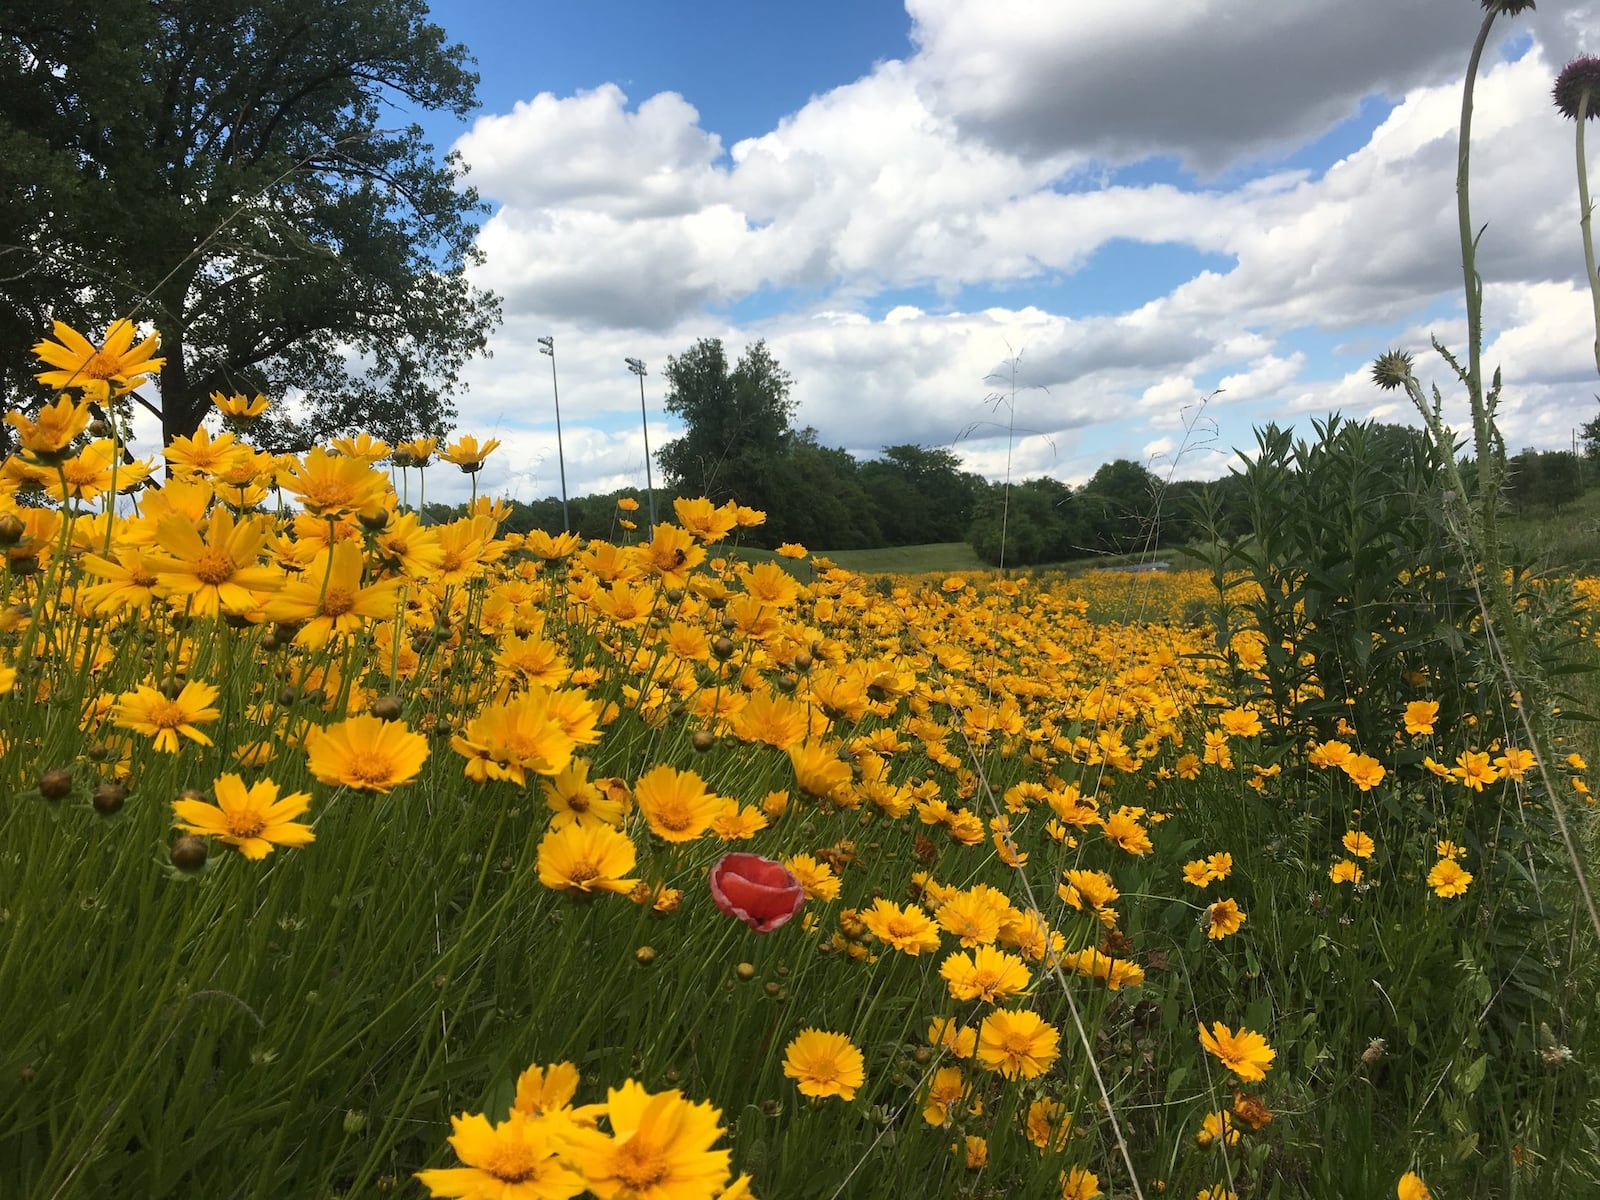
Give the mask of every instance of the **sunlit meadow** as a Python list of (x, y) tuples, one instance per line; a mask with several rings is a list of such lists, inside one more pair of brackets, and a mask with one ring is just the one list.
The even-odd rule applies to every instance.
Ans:
[[(265, 398), (217, 396), (212, 426), (167, 446), (163, 465), (125, 455), (118, 410), (160, 351), (121, 323), (97, 344), (62, 326), (37, 349), (53, 402), (8, 417), (21, 448), (3, 467), (0, 746), (0, 1193), (9, 1196), (467, 1197), (698, 1200), (716, 1197), (1509, 1196), (1594, 1180), (1593, 955), (1541, 811), (1587, 812), (1587, 766), (1575, 743), (1547, 786), (1517, 731), (1514, 696), (1474, 670), (1475, 609), (1416, 644), (1396, 607), (1358, 632), (1388, 664), (1326, 679), (1333, 616), (1269, 638), (1276, 574), (1252, 574), (1249, 546), (1213, 550), (1206, 570), (1032, 577), (861, 578), (793, 546), (752, 567), (735, 550), (763, 513), (688, 500), (652, 532), (623, 501), (614, 542), (500, 531), (505, 507), (481, 496), (457, 520), (426, 525), (413, 503), (427, 471), (476, 471), (496, 444), (342, 440), (294, 458), (262, 454), (249, 439)], [(1585, 661), (1600, 585), (1582, 580), (1552, 626)], [(1412, 589), (1420, 576), (1370, 565), (1366, 586)]]

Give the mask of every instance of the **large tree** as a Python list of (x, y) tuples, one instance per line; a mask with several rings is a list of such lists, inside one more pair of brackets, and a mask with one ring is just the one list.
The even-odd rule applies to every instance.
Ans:
[(972, 521), (975, 498), (987, 488), (983, 478), (963, 470), (960, 458), (948, 449), (902, 444), (885, 447), (879, 457), (860, 464), (860, 480), (876, 506), (878, 527), (889, 544), (900, 545), (962, 541)]
[(166, 438), (195, 429), (213, 391), (303, 395), (308, 403), (301, 423), (277, 431), (291, 442), (361, 426), (391, 437), (447, 429), (460, 370), (498, 319), (498, 301), (466, 279), (479, 203), (455, 158), (440, 159), (398, 105), (465, 115), (475, 104), (476, 78), (462, 45), (448, 45), (420, 0), (7, 0), (0, 8), (0, 381), (12, 402), (35, 395), (27, 346), (61, 318), (94, 338), (113, 317), (128, 315), (159, 327), (166, 364), (158, 382)]
[(656, 456), (669, 485), (685, 496), (703, 495), (719, 502), (731, 497), (754, 507), (796, 502), (794, 497), (778, 498), (772, 495), (771, 462), (792, 450), (796, 437), (791, 423), (796, 404), (788, 398), (792, 381), (761, 340), (747, 348), (731, 370), (720, 338), (704, 338), (680, 356), (669, 356), (665, 374), (668, 386), (664, 407), (684, 422), (684, 433), (663, 446)]

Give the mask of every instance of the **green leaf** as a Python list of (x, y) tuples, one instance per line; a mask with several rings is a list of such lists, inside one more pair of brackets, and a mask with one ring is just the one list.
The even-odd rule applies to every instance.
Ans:
[(1475, 1093), (1483, 1083), (1488, 1065), (1488, 1054), (1478, 1056), (1460, 1075), (1457, 1081), (1463, 1095), (1469, 1096)]

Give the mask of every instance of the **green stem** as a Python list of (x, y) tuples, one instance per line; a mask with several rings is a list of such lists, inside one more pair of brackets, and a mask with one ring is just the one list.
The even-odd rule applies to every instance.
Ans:
[(1457, 205), (1467, 319), (1468, 367), (1466, 380), (1471, 408), (1478, 465), (1485, 573), (1498, 580), (1499, 549), (1495, 534), (1495, 476), (1488, 414), (1483, 399), (1481, 357), (1482, 327), (1482, 284), (1475, 267), (1475, 242), (1470, 211), (1469, 166), (1474, 89), (1481, 58), (1497, 13), (1491, 9), (1484, 19), (1472, 49), (1465, 78), (1458, 141)]
[(1590, 88), (1584, 86), (1579, 95), (1576, 126), (1576, 161), (1580, 206), (1580, 224), (1587, 281), (1590, 287), (1596, 328), (1596, 338), (1594, 346), (1597, 370), (1600, 371), (1600, 275), (1597, 271), (1591, 224), (1593, 209), (1589, 194), (1585, 145), (1585, 123), (1589, 114)]

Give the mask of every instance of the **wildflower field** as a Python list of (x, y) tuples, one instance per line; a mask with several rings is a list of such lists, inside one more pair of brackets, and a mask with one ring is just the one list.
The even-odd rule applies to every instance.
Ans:
[[(423, 470), (475, 470), (495, 444), (342, 440), (294, 458), (262, 454), (248, 440), (261, 398), (216, 396), (222, 425), (167, 446), (163, 484), (122, 453), (116, 397), (149, 370), (156, 344), (120, 324), (98, 345), (63, 327), (38, 349), (59, 400), (8, 418), (21, 446), (0, 473), (0, 717), (0, 1193), (7, 1196), (454, 1197), (697, 1200), (714, 1197), (1513, 1196), (1596, 1185), (1594, 951), (1550, 817), (1557, 808), (1587, 838), (1588, 769), (1577, 742), (1536, 760), (1520, 696), (1485, 668), (1482, 613), (1462, 599), (1467, 566), (1409, 536), (1393, 496), (1347, 519), (1393, 523), (1316, 560), (1318, 505), (1273, 484), (1300, 523), (1259, 513), (1275, 536), (1213, 549), (1201, 569), (1158, 576), (864, 578), (785, 546), (786, 563), (743, 564), (732, 549), (762, 513), (690, 500), (650, 531), (619, 509), (616, 541), (499, 532), (503, 506), (480, 496), (459, 520), (425, 526), (408, 500)], [(1522, 579), (1520, 595), (1560, 673), (1589, 661), (1600, 583)], [(1321, 470), (1363, 470), (1359, 429), (1331, 427)], [(1558, 691), (1536, 697), (1566, 739)]]

